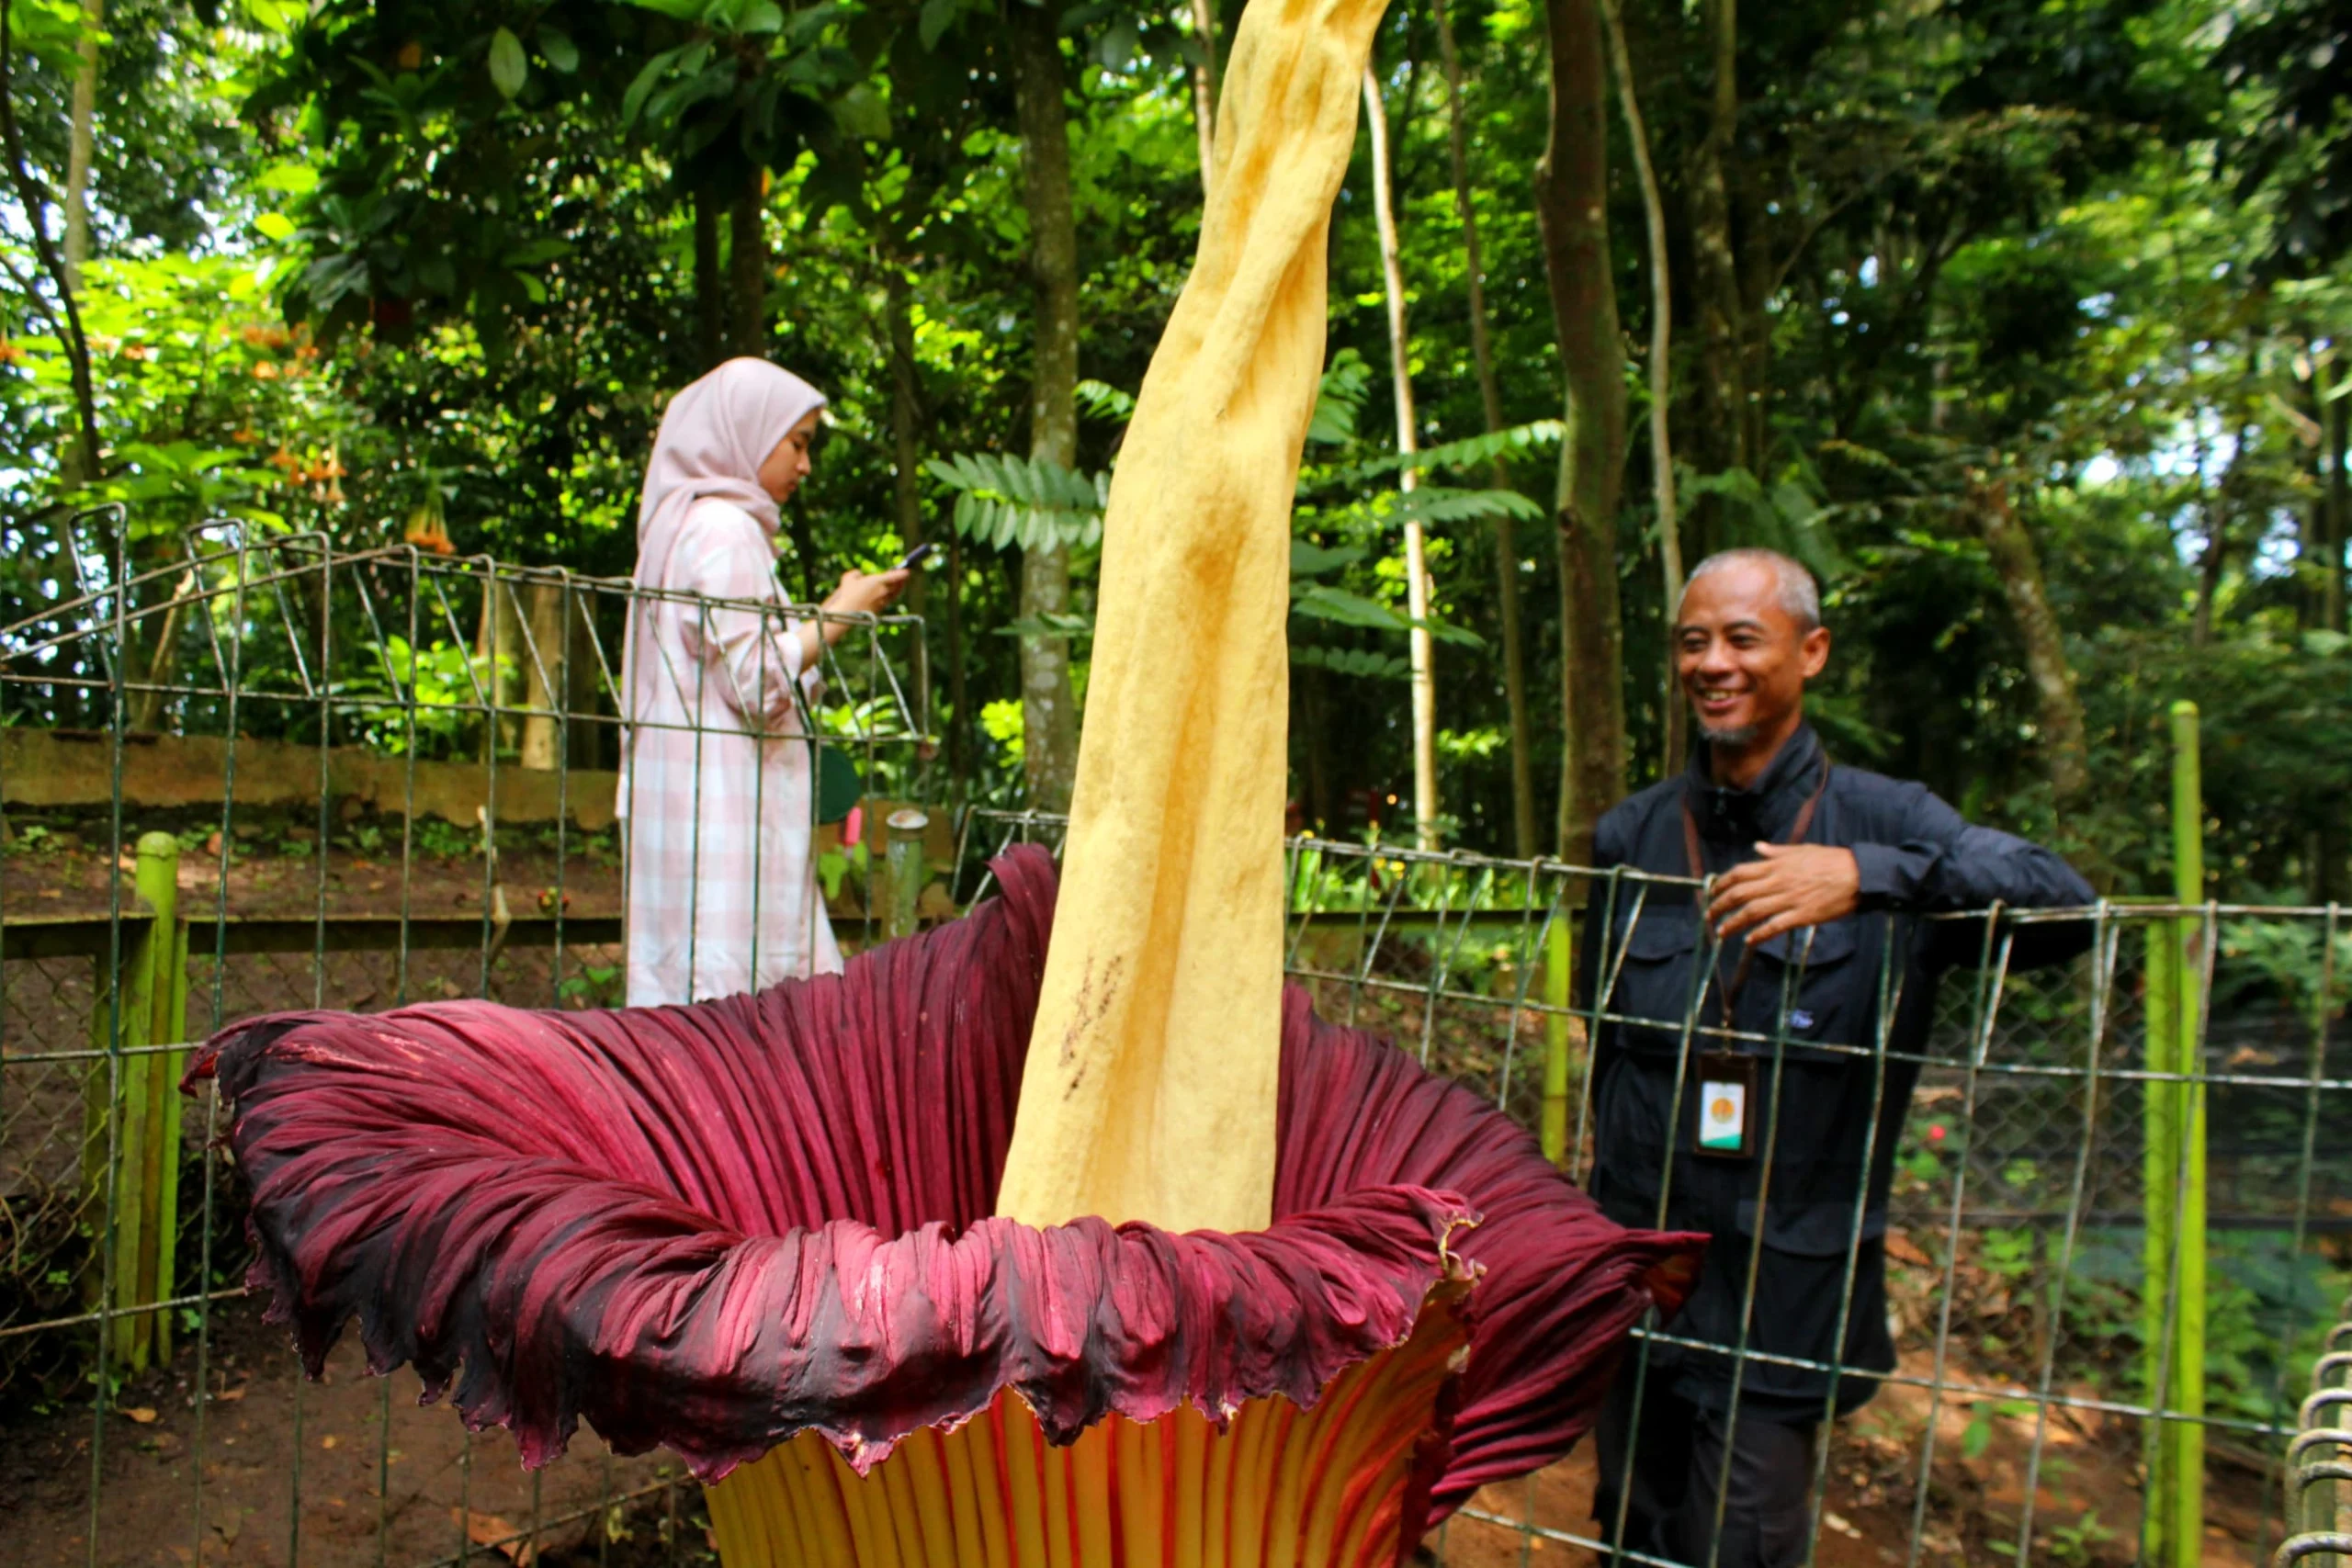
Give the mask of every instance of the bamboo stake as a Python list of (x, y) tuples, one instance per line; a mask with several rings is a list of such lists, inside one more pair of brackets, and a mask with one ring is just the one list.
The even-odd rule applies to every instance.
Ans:
[[(2147, 1104), (2143, 1165), (2146, 1230), (2143, 1306), (2146, 1374), (2151, 1408), (2143, 1561), (2156, 1568), (2193, 1568), (2202, 1561), (2207, 1255), (2206, 1109), (2200, 1047), (2206, 946), (2215, 940), (2210, 915), (2161, 918), (2150, 930), (2146, 1016)], [(2186, 907), (2205, 904), (2199, 715), (2195, 703), (2180, 701), (2172, 705), (2174, 903)]]
[[(1375, 217), (1383, 262), (1399, 454), (1408, 457), (1418, 452), (1415, 407), (1410, 378), (1407, 314), (1387, 147), (1387, 127), (1378, 81), (1368, 65), (1363, 84), (1371, 144)], [(1408, 635), (1413, 734), (1417, 847), (1427, 851), (1438, 848), (1439, 799), (1434, 743), (1433, 640), (1428, 629), (1430, 609), (1424, 530), (1417, 520), (1406, 524), (1408, 611), (1414, 624)], [(1399, 489), (1408, 496), (1417, 489), (1418, 474), (1409, 466), (1399, 472)]]
[(1549, 1010), (1544, 1020), (1546, 1040), (1540, 1136), (1544, 1157), (1565, 1169), (1568, 1162), (1567, 1125), (1570, 1055), (1569, 1022), (1566, 1010), (1572, 996), (1573, 945), (1568, 913), (1562, 909), (1554, 912), (1546, 936), (1544, 972), (1544, 998)]

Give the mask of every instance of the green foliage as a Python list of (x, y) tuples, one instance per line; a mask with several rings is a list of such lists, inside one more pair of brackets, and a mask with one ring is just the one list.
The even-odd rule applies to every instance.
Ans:
[(1110, 483), (1108, 474), (1090, 476), (1066, 469), (1046, 460), (985, 454), (960, 454), (926, 464), (927, 472), (956, 494), (952, 524), (959, 534), (1000, 550), (1015, 547), (1026, 550), (1054, 546), (1091, 547), (1099, 542)]
[(817, 871), (828, 900), (839, 898), (843, 881), (854, 873), (862, 882), (869, 869), (870, 856), (866, 842), (862, 840), (845, 850), (838, 847), (821, 850), (817, 858)]
[(1487, 466), (1498, 457), (1519, 456), (1557, 445), (1565, 434), (1565, 424), (1556, 419), (1538, 419), (1494, 432), (1425, 446), (1409, 455), (1392, 454), (1366, 458), (1347, 469), (1351, 478), (1363, 479), (1406, 470), (1471, 469)]
[(582, 965), (578, 972), (561, 980), (557, 987), (558, 996), (574, 1007), (609, 1009), (623, 1005), (626, 989), (625, 967), (619, 964), (597, 965)]
[(1374, 650), (1329, 648), (1294, 644), (1290, 651), (1293, 664), (1322, 669), (1346, 676), (1400, 682), (1410, 677), (1409, 660)]
[[(540, 8), (249, 0), (232, 12), (108, 0), (92, 169), (94, 254), (84, 277), (107, 467), (69, 491), (67, 366), (13, 187), (0, 194), (0, 617), (25, 620), (74, 581), (74, 547), (48, 508), (69, 499), (129, 505), (134, 568), (167, 567), (209, 517), (330, 535), (344, 548), (396, 541), (417, 510), (442, 516), (458, 549), (603, 573), (628, 570), (637, 478), (665, 400), (757, 319), (775, 356), (826, 388), (834, 423), (785, 527), (782, 570), (796, 593), (899, 551), (893, 400), (910, 389), (922, 535), (958, 547), (928, 585), (933, 669), (963, 672), (967, 712), (946, 716), (949, 756), (973, 794), (998, 788), (1017, 737), (990, 737), (981, 710), (1015, 694), (1021, 637), (1088, 637), (1102, 501), (1148, 358), (1190, 266), (1200, 210), (1189, 13), (1089, 6), (1064, 15), (1082, 307), (1080, 452), (1066, 471), (1026, 461), (1031, 290), (1020, 146), (997, 13), (965, 0), (783, 6), (771, 0), (560, 0)], [(1837, 649), (1810, 708), (1838, 756), (1921, 779), (1975, 815), (2058, 840), (2123, 891), (2163, 884), (2163, 705), (2184, 694), (2205, 705), (2216, 891), (2263, 898), (2342, 894), (2352, 870), (2328, 804), (2352, 761), (2345, 655), (2318, 622), (2329, 409), (2343, 407), (2347, 287), (2342, 17), (2312, 0), (2234, 11), (2086, 3), (1740, 16), (1740, 131), (1728, 159), (1751, 429), (1732, 435), (1708, 398), (1702, 308), (1679, 318), (1671, 380), (1686, 556), (1736, 543), (1787, 548), (1822, 574)], [(1501, 431), (1489, 434), (1464, 312), (1468, 277), (1430, 17), (1399, 12), (1383, 26), (1420, 452), (1393, 449), (1385, 291), (1359, 164), (1331, 231), (1329, 356), (1305, 448), (1293, 562), (1296, 790), (1310, 818), (1344, 830), (1342, 798), (1389, 795), (1405, 770), (1403, 523), (1427, 530), (1439, 684), (1454, 736), (1505, 734), (1498, 573), (1520, 583), (1538, 800), (1550, 800), (1562, 749), (1554, 503), (1560, 351), (1531, 198), (1547, 85), (1541, 12), (1504, 6), (1455, 17)], [(2096, 799), (2057, 820), (2027, 649), (1968, 506), (1998, 481), (2031, 537), (2086, 715)], [(1634, 786), (1662, 755), (1664, 619), (1638, 419), (1615, 531)], [(1703, 8), (1629, 7), (1661, 168), (1696, 168), (1713, 77)], [(81, 9), (70, 0), (14, 0), (19, 105), (32, 172), (62, 189)], [(1445, 756), (1445, 798), (1467, 845), (1508, 842), (1508, 750), (1463, 744)], [(1609, 197), (1623, 343), (1646, 340), (1639, 203), (1613, 125)], [(1009, 553), (1052, 540), (1077, 550), (1075, 603), (1053, 622), (1022, 617)], [(729, 209), (761, 188), (767, 276), (736, 277)], [(334, 678), (402, 707), (380, 653), (349, 643)], [(1698, 307), (1688, 203), (1669, 212), (1672, 288)], [(2246, 953), (2269, 985), (2316, 996), (2310, 955)], [(448, 705), (419, 696), (420, 745), (462, 751)], [(0, 722), (77, 722), (71, 691), (0, 715)]]
[(1306, 439), (1311, 445), (1345, 446), (1356, 440), (1356, 421), (1370, 391), (1371, 368), (1353, 347), (1342, 347), (1335, 353), (1319, 383), (1317, 400), (1312, 412)]
[(374, 658), (339, 684), (340, 694), (366, 699), (354, 712), (365, 743), (388, 754), (447, 757), (463, 738), (479, 736), (494, 673), (510, 681), (516, 671), (512, 659), (481, 657), (438, 637), (420, 650), (397, 635), (361, 645)]
[(2221, 949), (2215, 971), (2215, 1006), (2227, 1009), (2253, 998), (2284, 998), (2296, 1016), (2333, 1020), (2340, 1018), (2352, 996), (2352, 931), (2338, 931), (2329, 943), (2319, 927), (2306, 922), (2247, 920), (2223, 923), (2221, 933)]
[(417, 854), (443, 860), (458, 860), (479, 856), (481, 849), (478, 834), (435, 817), (421, 817), (415, 820), (412, 831), (412, 841)]

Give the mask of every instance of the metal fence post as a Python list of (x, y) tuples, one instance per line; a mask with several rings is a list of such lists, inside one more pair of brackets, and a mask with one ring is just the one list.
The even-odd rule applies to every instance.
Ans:
[[(2152, 1403), (2162, 1393), (2162, 1408), (2150, 1421), (2143, 1560), (2158, 1568), (2192, 1568), (2201, 1561), (2203, 1519), (2206, 1289), (2206, 1100), (2200, 1047), (2204, 943), (2216, 940), (2204, 917), (2183, 914), (2151, 923), (2148, 941), (2143, 1190), (2146, 1221), (2143, 1313), (2147, 1386)], [(2174, 903), (2184, 908), (2205, 903), (2198, 709), (2182, 700), (2171, 706)]]

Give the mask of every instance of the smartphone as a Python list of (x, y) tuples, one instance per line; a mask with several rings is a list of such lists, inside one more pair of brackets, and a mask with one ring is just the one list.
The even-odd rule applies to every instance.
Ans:
[(907, 570), (921, 566), (934, 551), (935, 546), (928, 541), (916, 546), (899, 560), (891, 570)]

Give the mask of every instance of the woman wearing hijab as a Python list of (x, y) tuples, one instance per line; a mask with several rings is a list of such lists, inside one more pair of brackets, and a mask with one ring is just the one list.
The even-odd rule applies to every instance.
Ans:
[[(814, 875), (811, 752), (802, 711), (819, 692), (822, 649), (848, 629), (841, 621), (797, 621), (741, 604), (784, 604), (774, 562), (780, 508), (809, 471), (809, 447), (825, 398), (803, 380), (764, 361), (737, 357), (688, 386), (668, 405), (639, 499), (639, 552), (622, 677), (628, 709), (617, 809), (626, 828), (627, 998), (630, 1006), (680, 1003), (730, 995), (842, 966)], [(909, 573), (869, 575), (847, 570), (822, 608), (842, 614), (877, 613), (899, 596)]]

